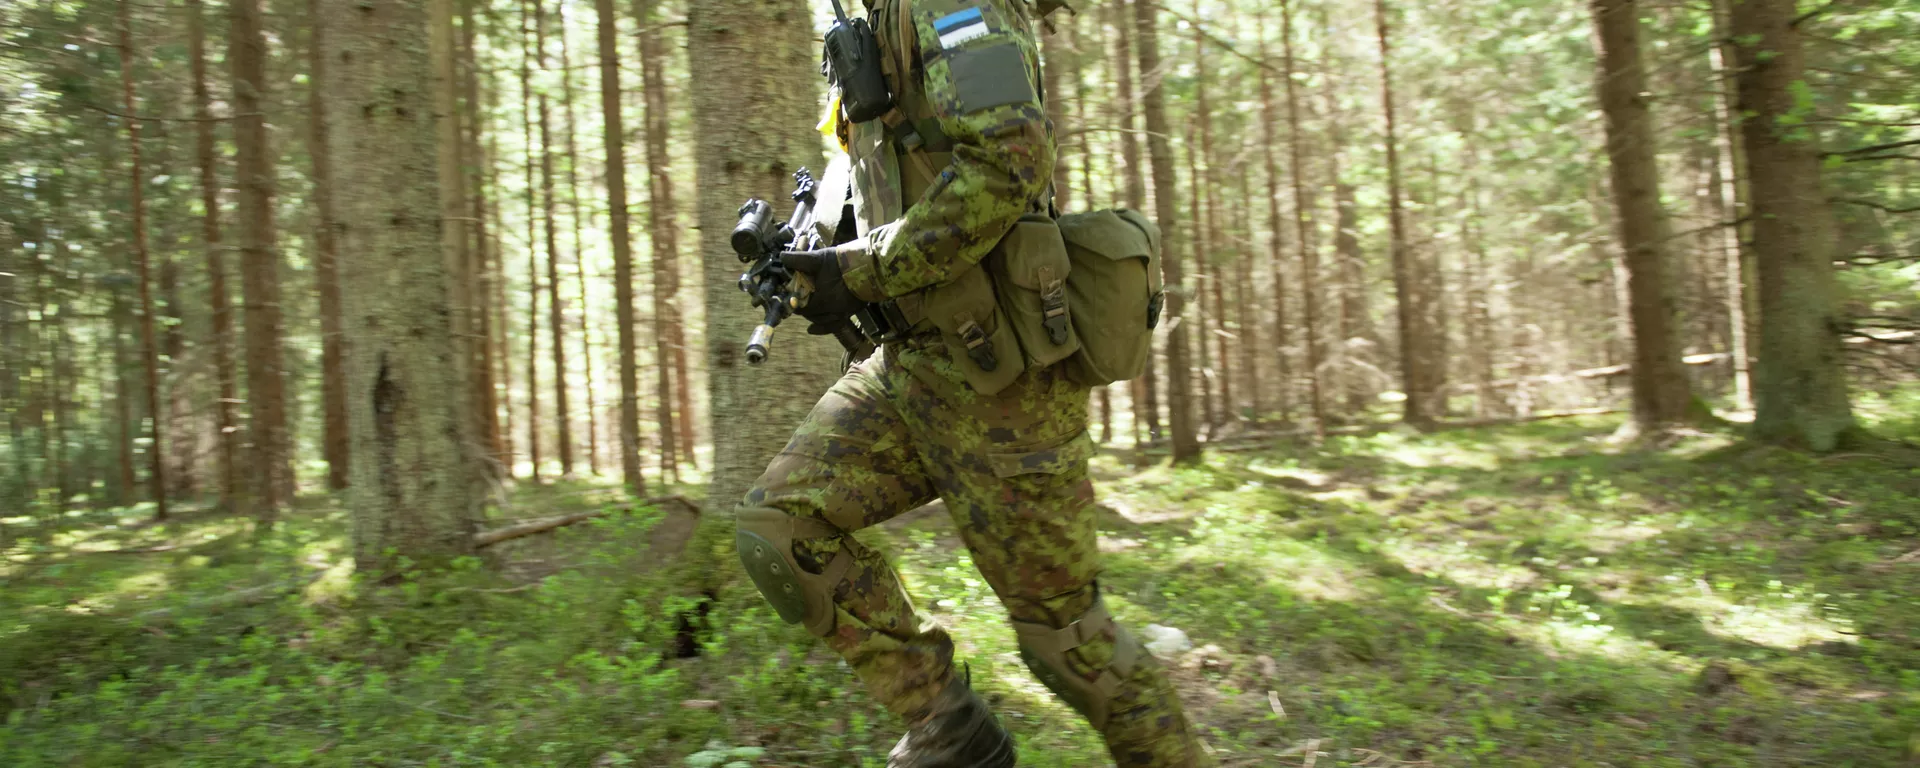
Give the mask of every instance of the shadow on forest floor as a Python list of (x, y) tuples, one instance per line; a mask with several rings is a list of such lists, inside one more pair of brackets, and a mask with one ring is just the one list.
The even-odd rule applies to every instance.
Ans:
[[(1907, 452), (1811, 458), (1701, 434), (1659, 452), (1614, 452), (1603, 439), (1615, 422), (1600, 418), (1411, 436), (1390, 432), (1305, 446), (1211, 454), (1201, 466), (1135, 468), (1098, 458), (1106, 595), (1124, 621), (1181, 628), (1198, 648), (1167, 659), (1205, 739), (1222, 765), (1901, 765), (1920, 749), (1920, 470)], [(646, 572), (642, 542), (657, 515), (643, 510), (512, 543), (447, 572), (413, 574), (392, 588), (352, 589), (343, 512), (316, 498), (264, 537), (232, 518), (200, 513), (160, 527), (108, 515), (79, 517), (0, 561), (0, 765), (880, 766), (899, 728), (811, 636), (779, 622), (738, 579), (719, 595), (695, 659), (669, 653), (692, 601), (679, 595), (675, 573)], [(1023, 766), (1105, 765), (1096, 735), (1024, 671), (997, 603), (937, 509), (914, 512), (864, 535), (892, 555), (923, 607), (953, 628), (962, 656), (1021, 741)], [(515, 490), (513, 517), (557, 514), (614, 502), (610, 485), (570, 482)]]

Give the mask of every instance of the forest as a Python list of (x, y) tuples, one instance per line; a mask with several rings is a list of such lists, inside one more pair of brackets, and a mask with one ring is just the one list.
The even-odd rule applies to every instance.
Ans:
[[(1035, 18), (1059, 210), (1136, 209), (1157, 222), (1167, 300), (1144, 375), (1091, 393), (1102, 596), (1169, 670), (1210, 761), (1221, 766), (1920, 766), (1920, 242), (1920, 0), (1013, 0)], [(749, 366), (743, 350), (757, 323), (726, 236), (749, 197), (786, 203), (796, 169), (821, 169), (834, 152), (820, 52), (833, 7), (808, 0), (5, 0), (0, 8), (0, 764), (11, 766), (882, 766), (902, 726), (815, 637), (781, 620), (743, 576), (734, 553), (733, 508), (842, 369), (834, 341), (783, 326), (771, 359)], [(1099, 734), (1024, 668), (1004, 612), (937, 502), (858, 534), (896, 566), (921, 609), (950, 628), (973, 679), (1032, 766), (1108, 766)]]

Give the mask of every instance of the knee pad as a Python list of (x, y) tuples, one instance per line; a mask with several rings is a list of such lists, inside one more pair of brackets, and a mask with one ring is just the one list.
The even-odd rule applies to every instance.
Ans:
[[(1014, 621), (1021, 659), (1041, 682), (1087, 719), (1097, 729), (1104, 728), (1112, 711), (1112, 703), (1121, 690), (1124, 679), (1133, 672), (1141, 657), (1142, 650), (1136, 639), (1112, 618), (1102, 600), (1097, 596), (1089, 609), (1065, 627), (1056, 629), (1045, 624)], [(1112, 628), (1114, 646), (1111, 660), (1090, 679), (1073, 669), (1067, 658), (1067, 653), (1101, 637), (1108, 628)]]
[(737, 515), (736, 544), (739, 556), (748, 576), (784, 621), (802, 625), (812, 634), (823, 637), (832, 631), (835, 621), (834, 590), (855, 561), (849, 548), (843, 547), (821, 573), (815, 575), (801, 568), (792, 554), (795, 540), (840, 537), (845, 533), (822, 520), (792, 516), (775, 508), (742, 508)]

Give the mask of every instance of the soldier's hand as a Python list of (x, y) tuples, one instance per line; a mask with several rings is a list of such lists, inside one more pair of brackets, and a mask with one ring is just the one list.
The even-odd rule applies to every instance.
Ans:
[(839, 251), (855, 244), (848, 244), (836, 247), (802, 251), (788, 251), (781, 254), (782, 261), (788, 268), (809, 278), (813, 285), (813, 290), (795, 311), (810, 321), (809, 333), (827, 334), (861, 307), (862, 302), (850, 292), (843, 279), (839, 256)]

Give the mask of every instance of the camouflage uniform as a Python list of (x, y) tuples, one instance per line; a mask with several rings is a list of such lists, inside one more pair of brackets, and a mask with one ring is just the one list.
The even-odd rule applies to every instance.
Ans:
[[(1094, 448), (1087, 432), (1089, 389), (1069, 380), (1058, 365), (1028, 369), (992, 395), (979, 392), (940, 333), (923, 325), (855, 366), (823, 397), (749, 494), (740, 514), (742, 560), (783, 617), (805, 626), (845, 658), (874, 695), (909, 722), (921, 719), (954, 676), (953, 643), (944, 628), (915, 610), (897, 575), (882, 556), (848, 535), (938, 498), (943, 499), (980, 572), (1010, 612), (1029, 668), (1099, 728), (1120, 766), (1192, 766), (1203, 760), (1165, 671), (1104, 609), (1095, 580), (1100, 570), (1087, 461)], [(900, 116), (842, 128), (853, 161), (852, 201), (868, 249), (841, 257), (848, 286), (868, 302), (904, 297), (971, 271), (1020, 216), (1042, 207), (1054, 146), (1038, 93), (1039, 61), (1024, 0), (917, 0), (912, 3), (919, 93), (910, 88)], [(948, 66), (960, 53), (1016, 45), (1019, 58), (1003, 58), (992, 66), (1024, 66), (1026, 98), (979, 108), (979, 100), (1004, 100), (1005, 84), (955, 83), (978, 74)], [(933, 163), (895, 151), (899, 131), (881, 123), (916, 125), (945, 139)], [(869, 10), (884, 45), (899, 46), (898, 0), (873, 0)], [(915, 165), (940, 171), (915, 174)]]

